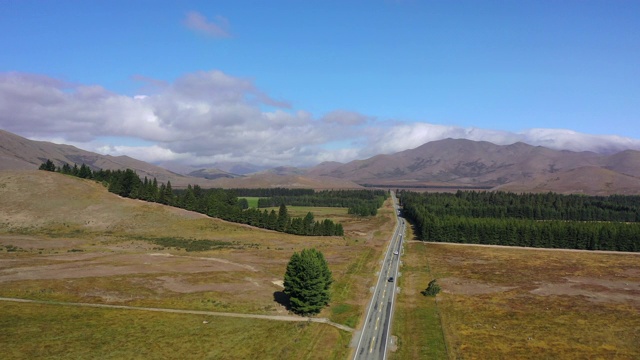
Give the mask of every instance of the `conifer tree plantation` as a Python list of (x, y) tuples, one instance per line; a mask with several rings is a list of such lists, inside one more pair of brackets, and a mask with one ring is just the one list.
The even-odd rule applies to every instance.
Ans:
[(418, 193), (400, 190), (399, 195), (405, 217), (415, 224), (417, 236), (424, 241), (554, 248), (621, 251), (636, 252), (640, 251), (640, 196), (626, 196), (622, 195), (606, 196), (564, 195), (554, 193), (538, 194), (519, 194), (504, 192), (485, 192), (459, 191), (455, 193)]
[(298, 314), (304, 315), (317, 314), (330, 303), (330, 286), (333, 282), (332, 278), (332, 274), (325, 259), (323, 254), (312, 247), (311, 249), (303, 249), (300, 253), (296, 252), (292, 255), (287, 267), (284, 279), (284, 291), (289, 297), (291, 311)]

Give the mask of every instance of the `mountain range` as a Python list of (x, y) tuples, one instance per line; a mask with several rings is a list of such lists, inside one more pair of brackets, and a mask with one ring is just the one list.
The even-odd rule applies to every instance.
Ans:
[(61, 166), (65, 163), (78, 165), (85, 164), (95, 170), (102, 169), (106, 170), (133, 169), (141, 177), (155, 178), (162, 183), (171, 182), (172, 186), (178, 188), (196, 184), (204, 188), (252, 188), (283, 187), (325, 189), (342, 188), (362, 188), (349, 180), (320, 176), (303, 176), (290, 172), (269, 172), (244, 175), (239, 175), (215, 169), (201, 169), (193, 171), (189, 174), (182, 174), (126, 156), (117, 156), (103, 155), (79, 149), (73, 146), (48, 142), (31, 140), (0, 129), (0, 170), (35, 170), (48, 159), (52, 160), (56, 166)]
[[(125, 156), (116, 157), (89, 152), (70, 146), (30, 140), (8, 132), (0, 130), (0, 169), (35, 169), (48, 158), (58, 165), (65, 163), (86, 164), (94, 168), (111, 169), (132, 168), (141, 176), (156, 177), (160, 182), (171, 181), (175, 187), (197, 184), (204, 187), (223, 187), (227, 188), (258, 187), (356, 188), (370, 186), (440, 190), (463, 189), (479, 189), (524, 192), (547, 192), (597, 194), (640, 194), (640, 151), (628, 150), (612, 154), (552, 150), (541, 146), (533, 146), (520, 142), (509, 145), (497, 145), (487, 142), (462, 139), (447, 139), (430, 142), (416, 148), (392, 154), (380, 155), (347, 163), (325, 162), (310, 168), (280, 167), (242, 175), (219, 169), (206, 168), (192, 171), (188, 174), (181, 174)], [(243, 169), (260, 168), (249, 164), (242, 164)]]
[(360, 184), (421, 188), (471, 188), (515, 191), (520, 192), (544, 192), (551, 191), (563, 193), (606, 194), (618, 193), (623, 194), (640, 193), (640, 152), (629, 150), (607, 155), (590, 152), (559, 151), (539, 146), (533, 146), (520, 142), (509, 145), (497, 145), (487, 142), (462, 139), (445, 139), (427, 143), (419, 147), (389, 155), (378, 155), (365, 160), (359, 160), (344, 164), (322, 164), (310, 170), (308, 174), (336, 177), (350, 180)]

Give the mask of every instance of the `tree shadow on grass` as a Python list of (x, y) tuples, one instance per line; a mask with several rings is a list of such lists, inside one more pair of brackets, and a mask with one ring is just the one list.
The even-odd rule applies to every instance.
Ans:
[(277, 291), (273, 293), (274, 301), (285, 307), (287, 310), (291, 310), (290, 307), (290, 297), (282, 291)]

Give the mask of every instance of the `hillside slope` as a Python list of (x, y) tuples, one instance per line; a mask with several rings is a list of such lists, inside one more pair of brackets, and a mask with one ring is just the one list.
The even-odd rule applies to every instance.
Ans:
[(552, 173), (560, 169), (599, 164), (602, 157), (594, 153), (582, 152), (557, 151), (542, 147), (536, 147), (522, 143), (502, 146), (487, 142), (462, 139), (447, 139), (427, 143), (419, 147), (389, 155), (378, 155), (366, 160), (355, 161), (326, 171), (312, 172), (320, 174), (345, 178), (361, 183), (365, 182), (373, 183), (377, 181), (394, 180), (422, 182), (434, 182), (494, 186), (546, 173)]
[(178, 186), (185, 185), (199, 181), (198, 178), (191, 178), (175, 173), (154, 165), (125, 156), (117, 156), (103, 155), (79, 149), (73, 146), (41, 141), (33, 141), (0, 129), (0, 170), (17, 169), (36, 169), (49, 158), (58, 166), (67, 163), (71, 165), (75, 164), (80, 165), (84, 163), (94, 169), (114, 170), (130, 168), (134, 170), (142, 177), (155, 178), (159, 181), (165, 183), (169, 181)]
[(620, 173), (600, 167), (592, 166), (587, 166), (563, 171), (521, 181), (516, 181), (494, 188), (498, 190), (517, 192), (554, 192), (567, 194), (609, 195), (614, 194), (635, 195), (640, 193), (640, 178)]
[(96, 231), (105, 231), (129, 228), (142, 222), (136, 221), (151, 215), (155, 218), (148, 225), (167, 223), (169, 218), (200, 218), (204, 215), (158, 204), (123, 198), (108, 192), (104, 186), (93, 181), (51, 172), (35, 170), (24, 170), (20, 171), (0, 171), (0, 228), (11, 230), (24, 229), (32, 230), (45, 227), (51, 229), (75, 228)]
[(330, 189), (361, 189), (362, 186), (347, 179), (342, 179), (324, 176), (281, 175), (269, 173), (260, 173), (237, 178), (220, 178), (212, 181), (217, 187), (226, 188), (301, 188), (321, 190)]

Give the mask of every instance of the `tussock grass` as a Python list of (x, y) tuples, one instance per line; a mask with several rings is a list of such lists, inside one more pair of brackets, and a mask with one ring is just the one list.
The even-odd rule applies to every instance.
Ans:
[(254, 319), (235, 319), (199, 315), (158, 313), (130, 310), (79, 308), (56, 305), (0, 303), (0, 345), (3, 349), (3, 359), (237, 359), (345, 359), (348, 352), (349, 334), (323, 324), (303, 323), (292, 323)]
[[(411, 246), (424, 248), (432, 276), (437, 279), (443, 290), (436, 298), (449, 348), (449, 357), (457, 359), (635, 359), (640, 358), (640, 315), (640, 290), (640, 257), (635, 254), (613, 254), (567, 251), (555, 251), (433, 244)], [(420, 310), (425, 311), (431, 306), (426, 298)]]
[[(362, 303), (353, 298), (354, 291), (364, 292), (360, 283), (367, 281), (362, 278), (370, 269), (370, 265), (375, 263), (373, 259), (375, 252), (371, 249), (366, 249), (361, 252), (360, 256), (352, 261), (347, 268), (343, 276), (338, 277), (336, 282), (332, 286), (332, 301), (331, 312), (329, 316), (330, 320), (334, 322), (343, 324), (354, 328), (357, 326), (363, 311)], [(362, 294), (365, 298), (367, 294)]]
[(179, 249), (183, 249), (188, 252), (197, 251), (204, 251), (231, 247), (235, 245), (229, 241), (209, 240), (202, 240), (188, 239), (173, 237), (162, 237), (160, 238), (148, 239), (148, 241), (163, 247)]

